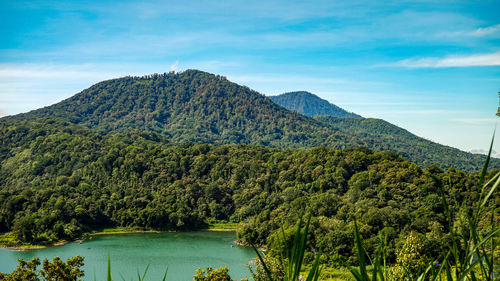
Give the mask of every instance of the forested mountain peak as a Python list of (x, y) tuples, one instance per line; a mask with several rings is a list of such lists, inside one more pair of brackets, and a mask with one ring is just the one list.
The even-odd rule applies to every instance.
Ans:
[(361, 116), (351, 112), (349, 112), (309, 92), (305, 91), (297, 91), (295, 92), (290, 92), (274, 96), (269, 96), (270, 99), (286, 108), (311, 117), (324, 115), (336, 117), (361, 117)]
[[(197, 70), (188, 70), (178, 73), (155, 74), (138, 77), (129, 76), (100, 82), (63, 101), (53, 105), (26, 113), (5, 117), (0, 120), (33, 120), (41, 118), (56, 118), (105, 133), (116, 132), (127, 132), (134, 130), (155, 132), (163, 135), (166, 141), (174, 143), (242, 144), (263, 145), (278, 148), (311, 148), (319, 146), (327, 146), (334, 149), (365, 147), (374, 150), (387, 150), (395, 152), (423, 166), (434, 164), (445, 169), (451, 167), (471, 171), (479, 170), (484, 160), (484, 156), (476, 156), (456, 149), (431, 142), (405, 132), (379, 121), (361, 118), (312, 118), (287, 109), (275, 103), (265, 96), (247, 87), (231, 82), (224, 77)], [(300, 94), (286, 94), (311, 98), (312, 94), (304, 92)], [(334, 106), (316, 96), (316, 100), (328, 103), (330, 109)], [(498, 161), (493, 161), (492, 166), (498, 166)]]
[(180, 73), (155, 74), (138, 77), (125, 77), (103, 81), (57, 104), (23, 114), (9, 117), (9, 119), (28, 120), (43, 117), (59, 117), (90, 128), (105, 131), (127, 131), (131, 129), (148, 130), (164, 134), (174, 142), (191, 142), (221, 144), (238, 143), (247, 143), (267, 145), (277, 147), (312, 147), (325, 142), (332, 131), (325, 128), (318, 121), (288, 110), (276, 104), (261, 94), (248, 88), (229, 81), (225, 77), (197, 70), (187, 70)]

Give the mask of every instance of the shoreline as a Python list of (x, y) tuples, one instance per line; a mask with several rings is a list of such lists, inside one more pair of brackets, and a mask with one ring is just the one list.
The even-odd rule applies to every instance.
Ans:
[[(61, 240), (51, 244), (45, 245), (35, 245), (31, 244), (24, 246), (23, 245), (13, 246), (2, 244), (0, 247), (1, 248), (9, 249), (15, 251), (26, 251), (42, 249), (43, 249), (62, 246), (74, 241)], [(74, 240), (77, 241), (79, 240)]]
[[(92, 239), (94, 237), (110, 235), (132, 234), (151, 233), (193, 232), (236, 232), (236, 228), (232, 225), (228, 227), (224, 227), (224, 224), (218, 224), (205, 229), (186, 231), (181, 231), (169, 230), (165, 231), (159, 230), (141, 230), (129, 229), (121, 227), (103, 229), (99, 231), (93, 232), (84, 233), (81, 238), (70, 241), (64, 240), (60, 240), (50, 244), (44, 245), (27, 244), (11, 245), (6, 241), (0, 242), (0, 248), (9, 249), (15, 251), (25, 251), (42, 249), (62, 246), (72, 242), (77, 242), (82, 243), (83, 241)], [(241, 242), (235, 241), (236, 244), (240, 246), (245, 246)], [(0, 237), (7, 235), (10, 233), (0, 234)]]

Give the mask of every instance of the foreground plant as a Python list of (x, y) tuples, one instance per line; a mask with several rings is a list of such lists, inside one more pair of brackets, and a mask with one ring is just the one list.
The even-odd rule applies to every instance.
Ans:
[[(307, 237), (311, 218), (311, 214), (306, 222), (303, 232), (301, 228), (303, 223), (302, 218), (299, 219), (291, 250), (285, 245), (286, 252), (285, 257), (281, 257), (281, 267), (283, 270), (283, 275), (274, 273), (270, 269), (268, 263), (255, 246), (253, 246), (262, 267), (269, 281), (295, 281), (299, 280), (312, 281), (318, 281), (322, 268), (319, 264), (319, 260), (321, 255), (321, 251), (318, 252), (311, 268), (308, 272), (306, 280), (300, 275), (306, 250)], [(282, 243), (285, 243), (286, 239), (284, 230), (282, 227)]]
[(8, 274), (0, 273), (0, 280), (5, 281), (38, 281), (42, 280), (47, 281), (74, 281), (81, 280), (79, 278), (84, 276), (84, 272), (79, 268), (85, 264), (83, 262), (84, 258), (80, 256), (77, 256), (70, 258), (65, 262), (58, 257), (53, 258), (52, 262), (46, 259), (44, 259), (41, 270), (37, 269), (40, 264), (40, 258), (34, 258), (30, 261), (24, 261), (23, 259), (19, 259), (17, 268), (12, 273)]
[[(417, 256), (413, 256), (414, 262), (401, 263), (401, 270), (399, 276), (392, 276), (388, 277), (385, 265), (385, 244), (382, 238), (373, 260), (373, 269), (370, 277), (368, 271), (367, 255), (356, 221), (355, 225), (355, 241), (358, 255), (359, 269), (354, 268), (346, 264), (354, 277), (357, 281), (396, 280), (414, 280), (418, 281), (431, 280), (463, 281), (468, 280), (474, 281), (481, 280), (491, 281), (500, 279), (500, 272), (496, 255), (497, 242), (500, 231), (500, 227), (497, 226), (495, 217), (496, 213), (495, 202), (488, 201), (500, 184), (500, 172), (496, 173), (488, 182), (484, 183), (493, 145), (493, 137), (490, 147), (489, 152), (482, 170), (478, 186), (479, 194), (471, 214), (467, 215), (467, 230), (464, 226), (458, 233), (453, 226), (452, 215), (446, 199), (443, 187), (440, 184), (441, 199), (449, 225), (452, 244), (448, 252), (441, 261), (429, 261), (427, 267), (422, 267)], [(491, 230), (482, 235), (479, 230), (480, 221), (489, 220)]]

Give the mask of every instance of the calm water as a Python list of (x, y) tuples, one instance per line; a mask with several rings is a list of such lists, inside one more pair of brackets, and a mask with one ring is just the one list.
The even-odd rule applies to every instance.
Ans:
[(29, 251), (14, 251), (7, 249), (0, 249), (0, 272), (10, 272), (15, 269), (19, 257), (27, 260), (35, 257), (52, 259), (55, 255), (65, 260), (70, 256), (80, 255), (85, 257), (85, 264), (83, 268), (85, 273), (85, 280), (105, 280), (107, 268), (107, 258), (109, 253), (111, 260), (111, 267), (114, 280), (137, 280), (137, 272), (143, 273), (149, 263), (149, 267), (146, 280), (161, 280), (167, 266), (168, 270), (167, 281), (174, 281), (191, 280), (197, 268), (228, 266), (231, 277), (238, 280), (250, 274), (247, 268), (247, 264), (255, 255), (253, 249), (235, 245), (235, 234), (231, 232), (182, 232), (178, 233), (157, 233), (112, 235), (95, 237), (91, 240), (86, 240), (81, 244), (73, 242), (63, 246)]

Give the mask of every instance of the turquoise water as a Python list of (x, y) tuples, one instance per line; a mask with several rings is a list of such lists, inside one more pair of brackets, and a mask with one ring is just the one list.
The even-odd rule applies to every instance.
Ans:
[(95, 237), (82, 243), (74, 242), (62, 246), (36, 250), (24, 251), (15, 251), (7, 249), (0, 249), (0, 272), (10, 272), (15, 269), (19, 258), (27, 260), (35, 257), (52, 259), (55, 255), (65, 260), (71, 256), (80, 255), (85, 257), (83, 269), (85, 273), (84, 280), (105, 280), (107, 269), (107, 258), (109, 253), (111, 259), (111, 267), (114, 280), (137, 280), (137, 271), (142, 275), (147, 265), (150, 265), (145, 280), (161, 280), (167, 266), (168, 268), (167, 281), (174, 281), (191, 280), (197, 268), (228, 266), (231, 277), (238, 280), (243, 277), (250, 275), (246, 265), (255, 255), (253, 248), (237, 246), (234, 242), (236, 238), (234, 232), (178, 232), (176, 233), (154, 233), (111, 235)]

